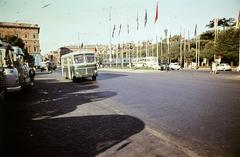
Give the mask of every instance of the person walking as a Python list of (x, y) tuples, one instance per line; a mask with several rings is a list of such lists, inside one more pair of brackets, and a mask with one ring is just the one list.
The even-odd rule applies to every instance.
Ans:
[(213, 61), (212, 66), (212, 72), (213, 74), (217, 74), (217, 65), (215, 61)]
[(34, 84), (35, 71), (34, 67), (31, 67), (29, 71), (30, 81), (30, 85), (33, 86)]

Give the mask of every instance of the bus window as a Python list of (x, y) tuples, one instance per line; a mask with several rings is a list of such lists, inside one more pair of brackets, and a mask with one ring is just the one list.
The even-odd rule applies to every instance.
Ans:
[(86, 54), (85, 57), (86, 63), (93, 63), (94, 61), (94, 54)]
[(76, 64), (83, 63), (84, 63), (84, 61), (83, 54), (77, 54), (79, 55), (74, 55), (74, 61)]

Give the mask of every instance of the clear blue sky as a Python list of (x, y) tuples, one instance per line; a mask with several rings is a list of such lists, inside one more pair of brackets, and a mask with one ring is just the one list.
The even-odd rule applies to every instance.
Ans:
[[(83, 42), (89, 44), (105, 44), (109, 43), (109, 8), (112, 7), (112, 29), (114, 24), (116, 24), (116, 34), (112, 41), (114, 44), (119, 42), (134, 41), (150, 39), (156, 40), (156, 36), (164, 36), (164, 29), (168, 29), (171, 35), (180, 34), (180, 30), (187, 32), (189, 29), (191, 38), (193, 35), (195, 24), (198, 24), (198, 31), (201, 32), (208, 30), (205, 26), (211, 19), (216, 18), (230, 17), (237, 18), (240, 7), (240, 0), (158, 0), (159, 16), (157, 24), (154, 24), (154, 20), (156, 4), (156, 0), (0, 0), (0, 22), (18, 22), (37, 23), (40, 27), (40, 46), (43, 53), (57, 49), (62, 46), (76, 44)], [(148, 12), (148, 20), (147, 27), (144, 29), (144, 11), (146, 8)], [(139, 16), (140, 30), (136, 31), (136, 21), (137, 13)], [(122, 31), (120, 36), (117, 36), (120, 24), (122, 24)], [(130, 24), (130, 34), (127, 34), (127, 24)], [(49, 6), (42, 8), (49, 3)]]

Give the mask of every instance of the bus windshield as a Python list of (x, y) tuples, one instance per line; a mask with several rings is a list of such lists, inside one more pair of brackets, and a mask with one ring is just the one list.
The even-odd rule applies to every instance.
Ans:
[(93, 63), (95, 61), (94, 58), (94, 54), (86, 54), (85, 57), (86, 63)]
[(79, 55), (74, 55), (74, 61), (76, 64), (83, 63), (84, 63), (84, 61), (83, 54), (77, 54)]

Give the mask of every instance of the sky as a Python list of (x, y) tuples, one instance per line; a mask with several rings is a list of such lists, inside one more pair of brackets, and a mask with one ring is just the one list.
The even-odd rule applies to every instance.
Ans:
[[(156, 25), (154, 22), (157, 0), (0, 0), (0, 22), (21, 22), (38, 24), (40, 27), (40, 48), (42, 54), (56, 50), (63, 46), (78, 44), (82, 43), (87, 44), (109, 44), (114, 25), (116, 25), (115, 35), (111, 39), (111, 43), (114, 44), (133, 41), (135, 42), (147, 40), (159, 41), (160, 37), (164, 37), (164, 30), (167, 29), (169, 34), (174, 35), (182, 33), (187, 37), (188, 32), (189, 30), (190, 39), (194, 34), (195, 25), (197, 24), (198, 34), (209, 29), (206, 26), (213, 18), (237, 18), (240, 7), (240, 0), (158, 0), (158, 19)], [(144, 28), (144, 22), (145, 8), (147, 11), (147, 26)], [(137, 28), (137, 14), (139, 18), (139, 31)], [(119, 36), (118, 35), (120, 23), (122, 26), (121, 32)], [(127, 26), (129, 23), (129, 35), (127, 32)], [(109, 14), (111, 11), (111, 21), (109, 21)]]

